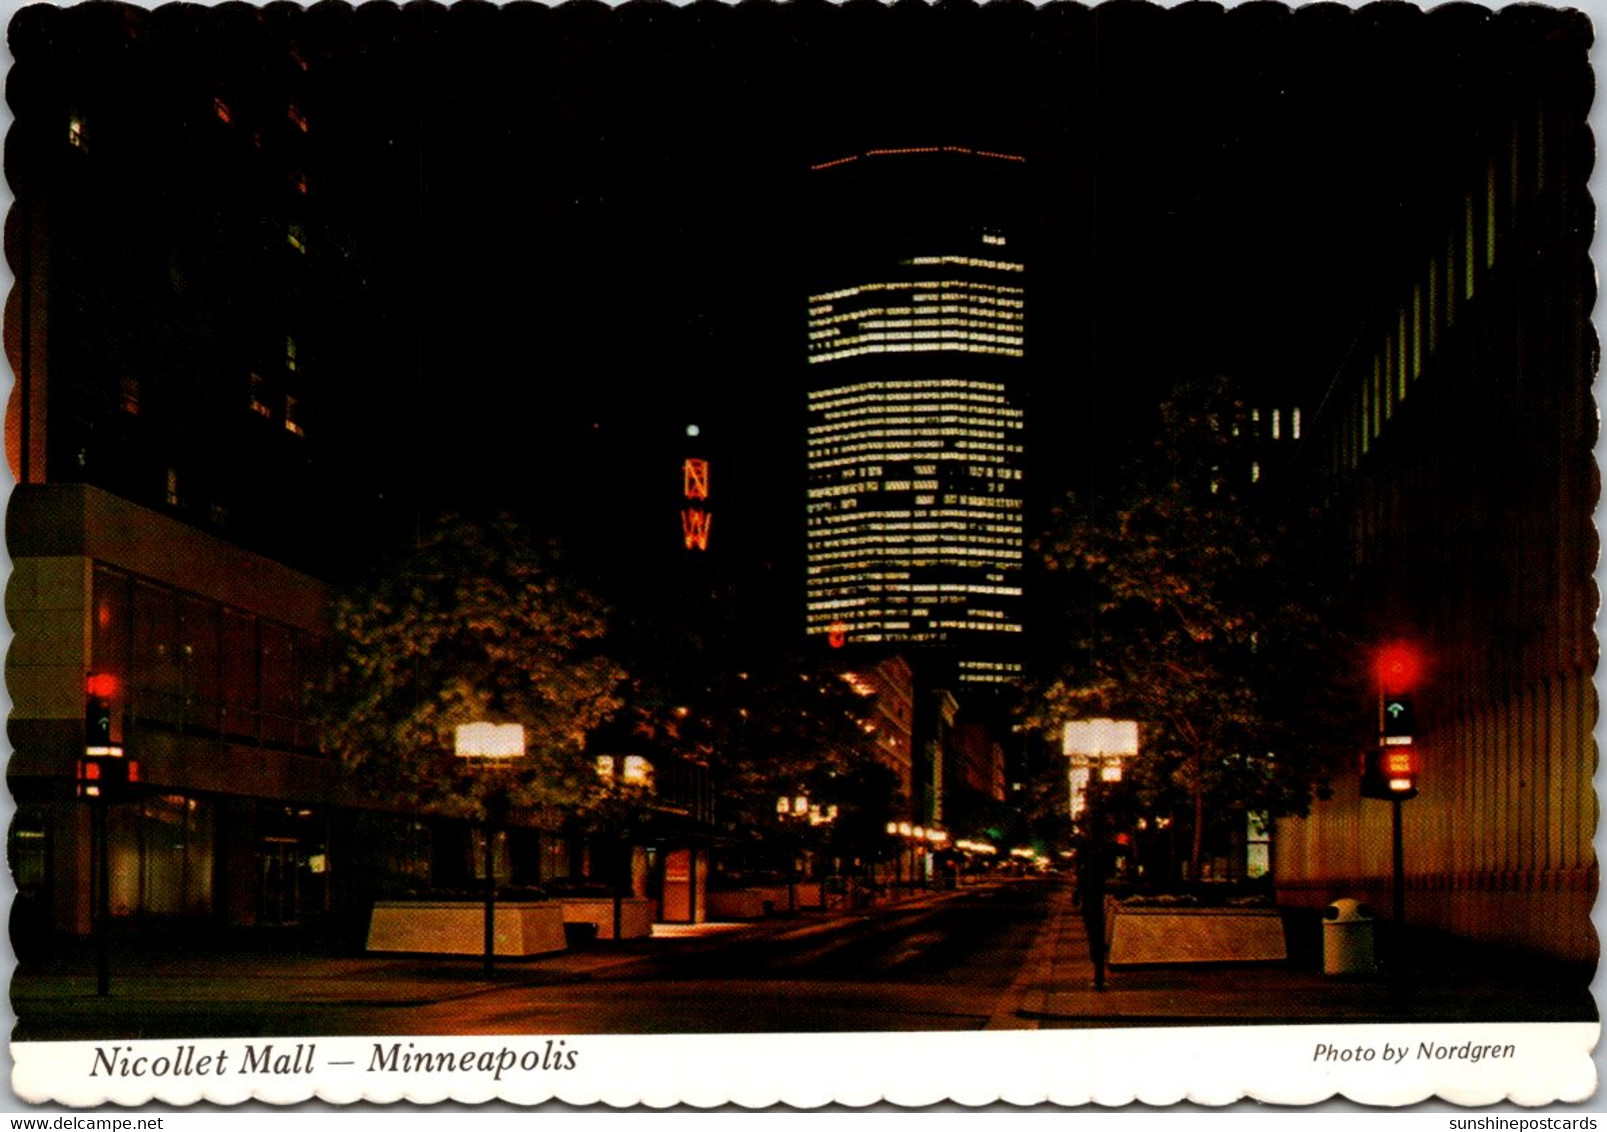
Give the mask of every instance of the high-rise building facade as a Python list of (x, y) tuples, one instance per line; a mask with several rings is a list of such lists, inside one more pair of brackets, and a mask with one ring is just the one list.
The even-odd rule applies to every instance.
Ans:
[[(1595, 744), (1599, 541), (1592, 522), (1600, 485), (1592, 453), (1599, 431), (1591, 390), (1599, 353), (1589, 319), (1593, 296), (1584, 108), (1590, 100), (1590, 75), (1566, 37), (1546, 38), (1514, 19), (1504, 29), (1532, 60), (1507, 77), (1503, 113), (1493, 116), (1419, 244), (1380, 284), (1380, 301), (1322, 407), (1305, 423), (1308, 454), (1349, 489), (1357, 566), (1366, 580), (1375, 643), (1405, 640), (1420, 654), (1411, 753), (1417, 795), (1400, 805), (1406, 921), (1573, 960), (1595, 962), (1600, 947), (1589, 917), (1599, 889)], [(1353, 772), (1305, 817), (1279, 821), (1273, 861), (1280, 902), (1318, 907), (1342, 893), (1390, 906), (1392, 804), (1363, 795)]]
[(866, 152), (815, 166), (817, 200), (831, 235), (821, 241), (808, 302), (806, 632), (836, 645), (915, 646), (914, 657), (943, 658), (936, 670), (943, 680), (975, 685), (1011, 684), (1020, 679), (1024, 545), (1025, 418), (1018, 387), (1026, 353), (1026, 260), (1009, 209), (1022, 158), (951, 146)]

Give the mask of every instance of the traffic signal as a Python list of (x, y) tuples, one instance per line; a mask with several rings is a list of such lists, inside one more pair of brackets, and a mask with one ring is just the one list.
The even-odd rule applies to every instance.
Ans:
[(1422, 654), (1414, 644), (1406, 641), (1394, 641), (1380, 647), (1374, 655), (1374, 675), (1380, 691), (1383, 695), (1412, 693), (1422, 683), (1425, 665)]
[(1416, 732), (1415, 715), (1412, 696), (1408, 694), (1385, 695), (1381, 696), (1381, 732), (1385, 745), (1396, 745), (1409, 744)]
[(1377, 747), (1364, 753), (1362, 758), (1361, 793), (1363, 797), (1386, 800), (1406, 800), (1417, 796), (1417, 767), (1416, 748), (1408, 744)]
[(112, 700), (117, 690), (117, 677), (103, 673), (89, 676), (86, 687), (85, 742), (83, 755), (77, 762), (77, 795), (82, 798), (108, 802), (126, 795), (128, 786), (139, 781), (139, 768), (137, 762), (127, 757), (123, 745), (114, 739)]
[(110, 674), (91, 674), (87, 680), (85, 727), (85, 743), (87, 748), (106, 748), (113, 746), (112, 711), (112, 699), (117, 689), (117, 679)]

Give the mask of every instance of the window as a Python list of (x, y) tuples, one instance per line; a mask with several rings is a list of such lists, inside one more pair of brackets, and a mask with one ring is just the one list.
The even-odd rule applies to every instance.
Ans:
[(287, 336), (285, 342), (285, 368), (293, 372), (298, 369), (298, 349), (296, 339), (292, 336)]
[(180, 502), (179, 487), (179, 477), (176, 469), (171, 467), (166, 470), (165, 483), (165, 501), (170, 506), (179, 506)]
[(287, 242), (297, 253), (305, 255), (306, 247), (303, 227), (300, 223), (292, 222), (287, 226)]
[(220, 97), (215, 97), (213, 101), (213, 110), (215, 115), (222, 123), (227, 124), (231, 123), (232, 119), (231, 111), (229, 105)]
[(300, 412), (298, 399), (288, 394), (285, 399), (284, 426), (287, 431), (297, 436), (304, 436), (304, 430), (299, 418)]
[(287, 119), (299, 130), (304, 133), (308, 132), (309, 124), (305, 116), (295, 104), (291, 103), (287, 107)]
[(111, 878), (110, 893), (111, 912), (114, 917), (189, 916), (209, 914), (213, 908), (214, 813), (211, 802), (182, 795), (154, 795), (143, 798), (137, 805), (109, 807), (108, 814), (108, 848)]
[(140, 383), (137, 377), (124, 375), (120, 383), (120, 406), (122, 411), (131, 415), (138, 415), (140, 408)]
[(267, 381), (262, 375), (253, 372), (249, 376), (249, 407), (251, 411), (265, 418), (271, 418), (271, 411), (267, 403)]
[(68, 129), (68, 142), (71, 147), (82, 150), (86, 148), (86, 132), (82, 117), (75, 115), (69, 118)]

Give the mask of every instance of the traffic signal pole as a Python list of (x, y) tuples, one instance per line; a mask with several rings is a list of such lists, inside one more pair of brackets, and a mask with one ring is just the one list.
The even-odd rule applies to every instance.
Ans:
[(1405, 921), (1404, 843), (1403, 838), (1403, 819), (1402, 808), (1405, 800), (1398, 796), (1392, 799), (1392, 859), (1393, 871), (1392, 894), (1392, 913), (1394, 928), (1397, 939), (1397, 959), (1399, 954), (1401, 936)]
[(1421, 683), (1424, 664), (1421, 653), (1412, 645), (1400, 641), (1383, 647), (1374, 657), (1378, 692), (1378, 746), (1364, 755), (1361, 796), (1387, 800), (1391, 803), (1392, 897), (1392, 918), (1394, 937), (1394, 962), (1398, 973), (1403, 963), (1406, 910), (1403, 820), (1403, 803), (1418, 794), (1419, 765), (1415, 745), (1417, 728), (1412, 694)]
[(98, 800), (91, 805), (92, 823), (92, 839), (94, 843), (94, 873), (95, 877), (94, 928), (96, 956), (96, 993), (98, 997), (110, 997), (109, 951), (108, 936), (110, 927), (109, 868), (107, 806), (105, 800)]

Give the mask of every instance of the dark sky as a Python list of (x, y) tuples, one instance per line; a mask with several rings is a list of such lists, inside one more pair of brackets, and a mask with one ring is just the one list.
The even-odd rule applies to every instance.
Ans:
[(1544, 9), (1445, 5), (1427, 16), (1411, 4), (1151, 8), (1144, 6), (833, 4), (810, 1), (785, 5), (405, 5), (165, 9), (162, 40), (197, 73), (217, 68), (231, 93), (259, 81), (227, 63), (230, 37), (293, 38), (306, 59), (318, 179), (312, 189), (345, 278), (327, 317), (355, 361), (343, 382), (345, 409), (375, 440), (350, 459), (381, 464), (406, 506), (510, 502), (619, 556), (643, 539), (674, 538), (674, 458), (685, 424), (696, 419), (722, 448), (723, 525), (784, 556), (801, 511), (797, 465), (804, 328), (803, 256), (815, 234), (808, 164), (871, 147), (952, 144), (1024, 154), (1031, 172), (1021, 209), (1032, 219), (1028, 328), (1039, 421), (1068, 484), (1113, 461), (1148, 426), (1146, 411), (1176, 378), (1209, 371), (1295, 391), (1308, 405), (1327, 383), (1370, 314), (1429, 239), (1443, 239), (1445, 210), (1536, 73), (1586, 59), (1588, 24)]
[(614, 534), (657, 520), (642, 455), (673, 447), (688, 419), (727, 436), (752, 509), (795, 517), (793, 458), (803, 337), (802, 255), (812, 230), (809, 163), (874, 146), (957, 144), (1023, 153), (1032, 170), (1026, 207), (1037, 227), (1031, 273), (1030, 343), (1071, 478), (1148, 421), (1143, 412), (1176, 377), (1210, 371), (1295, 390), (1309, 404), (1333, 374), (1368, 316), (1431, 237), (1531, 70), (1549, 65), (1545, 41), (1571, 35), (1582, 58), (1580, 27), (1545, 13), (1448, 6), (1427, 17), (1411, 5), (1214, 8), (958, 6), (802, 5), (481, 10), (358, 18), (327, 58), (356, 121), (386, 121), (417, 167), (385, 170), (422, 190), (394, 193), (395, 213), (372, 207), (386, 187), (356, 165), (354, 212), (366, 207), (374, 258), (401, 257), (378, 306), (396, 323), (395, 284), (416, 285), (419, 305), (389, 342), (398, 374), (415, 365), (424, 384), (469, 394), (429, 398), (426, 433), (448, 422), (490, 438), (444, 492), (489, 482), (607, 512)]

